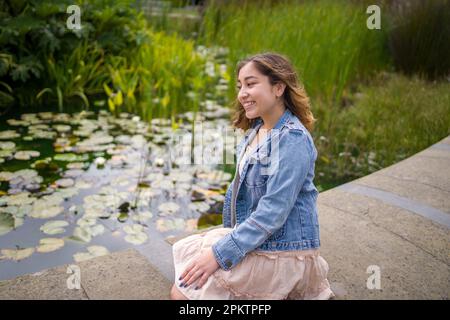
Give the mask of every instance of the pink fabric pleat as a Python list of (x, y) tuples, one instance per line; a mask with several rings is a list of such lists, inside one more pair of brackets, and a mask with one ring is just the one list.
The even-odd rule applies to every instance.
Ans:
[[(253, 251), (246, 255), (240, 263), (230, 270), (226, 271), (220, 268), (208, 278), (207, 282), (198, 290), (194, 290), (195, 283), (186, 288), (180, 288), (177, 280), (177, 288), (188, 298), (192, 300), (233, 300), (270, 299), (274, 300), (289, 299), (326, 300), (335, 296), (330, 287), (327, 277), (329, 267), (324, 258), (320, 256), (318, 249), (313, 250), (279, 251)], [(189, 236), (173, 244), (173, 254), (175, 270), (175, 279), (178, 279), (189, 263), (205, 250), (210, 248), (213, 244), (233, 229), (227, 228), (218, 228), (206, 232)]]

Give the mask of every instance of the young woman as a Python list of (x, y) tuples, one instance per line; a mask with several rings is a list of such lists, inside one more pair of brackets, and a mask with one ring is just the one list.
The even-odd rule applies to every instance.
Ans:
[(315, 163), (317, 152), (310, 134), (315, 120), (311, 112), (308, 97), (299, 83), (295, 70), (287, 58), (278, 54), (266, 53), (253, 56), (237, 63), (238, 90), (234, 126), (248, 132), (237, 148), (237, 167), (236, 174), (226, 193), (223, 212), (224, 227), (187, 237), (175, 243), (173, 248), (176, 282), (172, 288), (171, 299), (328, 299), (334, 296), (327, 279), (328, 264), (320, 255), (318, 249), (320, 245), (318, 217), (316, 203), (318, 192), (313, 183)]

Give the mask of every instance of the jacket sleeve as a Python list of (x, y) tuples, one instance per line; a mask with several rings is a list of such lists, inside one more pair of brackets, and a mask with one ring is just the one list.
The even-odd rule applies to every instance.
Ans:
[(261, 197), (255, 211), (242, 223), (238, 227), (215, 243), (212, 247), (213, 252), (218, 263), (222, 269), (228, 270), (234, 267), (244, 258), (246, 254), (258, 247), (275, 232), (282, 227), (291, 211), (314, 160), (312, 147), (305, 132), (299, 129), (292, 129), (279, 139), (278, 147), (279, 151), (277, 156), (273, 156), (273, 151), (270, 160), (270, 166), (275, 166), (275, 170), (269, 174), (265, 196)]

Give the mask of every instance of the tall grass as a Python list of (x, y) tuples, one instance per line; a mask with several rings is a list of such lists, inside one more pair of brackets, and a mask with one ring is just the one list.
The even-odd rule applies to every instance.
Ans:
[(117, 113), (121, 111), (133, 112), (139, 114), (146, 120), (150, 120), (155, 117), (169, 118), (173, 120), (178, 113), (194, 110), (198, 107), (200, 101), (205, 98), (205, 94), (212, 79), (205, 74), (205, 59), (195, 51), (194, 42), (185, 40), (175, 34), (170, 35), (160, 32), (156, 32), (146, 32), (147, 40), (130, 54), (124, 57), (113, 57), (108, 61), (111, 83), (105, 83), (107, 93), (115, 95), (119, 94), (124, 97), (123, 102), (110, 104), (111, 111)]
[(338, 181), (343, 182), (360, 177), (405, 159), (435, 143), (450, 134), (450, 83), (444, 83), (428, 82), (417, 77), (410, 78), (397, 74), (381, 73), (373, 81), (371, 86), (360, 86), (357, 93), (351, 97), (351, 105), (342, 110), (336, 120), (340, 125), (334, 128), (332, 132), (323, 132), (319, 129), (314, 135), (319, 154), (317, 165), (318, 180), (325, 184), (331, 181)]
[[(383, 43), (386, 36), (384, 32), (379, 30), (368, 30), (366, 26), (366, 6), (347, 1), (314, 0), (316, 1), (281, 1), (275, 4), (271, 1), (216, 2), (211, 1), (206, 11), (201, 36), (202, 41), (207, 45), (217, 43), (230, 49), (230, 69), (234, 70), (237, 61), (249, 55), (264, 51), (274, 51), (287, 55), (296, 67), (308, 93), (315, 99), (328, 102), (336, 101), (341, 98), (345, 87), (352, 81), (362, 76), (367, 77), (388, 64), (388, 58)], [(230, 98), (236, 93), (230, 91)], [(236, 81), (233, 75), (231, 82)]]
[(391, 3), (390, 5), (389, 16), (389, 46), (393, 59), (395, 65), (398, 70), (408, 74), (418, 74), (429, 79), (433, 79), (450, 76), (450, 0), (435, 0), (431, 1), (413, 0), (405, 0)]

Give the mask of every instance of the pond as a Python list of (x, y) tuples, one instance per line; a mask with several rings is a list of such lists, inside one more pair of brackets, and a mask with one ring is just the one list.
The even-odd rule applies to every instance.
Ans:
[(202, 112), (180, 114), (174, 123), (165, 119), (154, 119), (148, 124), (135, 115), (122, 112), (118, 118), (104, 110), (97, 112), (54, 113), (50, 112), (28, 113), (7, 120), (0, 133), (0, 280), (6, 279), (58, 265), (74, 263), (126, 248), (145, 245), (152, 237), (165, 238), (189, 233), (199, 228), (220, 224), (225, 190), (233, 177), (235, 145), (239, 139), (230, 125), (229, 110), (212, 100), (207, 100)]

